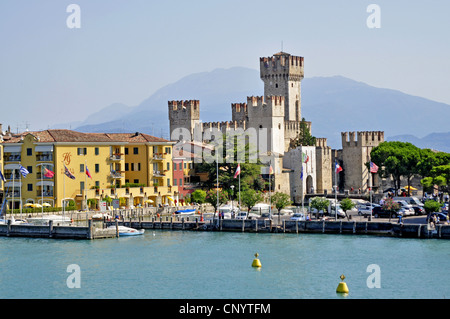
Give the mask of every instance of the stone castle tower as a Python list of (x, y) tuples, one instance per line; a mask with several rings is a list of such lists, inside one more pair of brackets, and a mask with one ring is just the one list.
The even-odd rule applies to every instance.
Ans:
[(357, 132), (341, 132), (342, 142), (342, 152), (341, 159), (345, 175), (344, 189), (350, 189), (361, 190), (361, 192), (365, 192), (370, 187), (379, 185), (378, 174), (371, 174), (366, 164), (370, 162), (370, 151), (384, 141), (384, 132), (380, 131), (359, 131)]
[(194, 135), (194, 129), (200, 125), (200, 109), (199, 100), (188, 100), (184, 101), (169, 101), (168, 104), (170, 127), (170, 132), (171, 140), (180, 140), (182, 135), (186, 140), (186, 130), (190, 135), (191, 139)]
[(283, 96), (285, 99), (285, 109), (284, 116), (286, 122), (291, 121), (301, 121), (301, 81), (304, 76), (304, 57), (294, 56), (284, 52), (279, 52), (270, 57), (266, 57), (260, 58), (260, 77), (264, 84), (264, 96)]

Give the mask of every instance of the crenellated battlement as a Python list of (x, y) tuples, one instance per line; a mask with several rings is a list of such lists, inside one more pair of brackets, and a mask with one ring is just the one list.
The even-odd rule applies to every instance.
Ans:
[(255, 107), (276, 106), (284, 106), (285, 97), (283, 96), (266, 96), (268, 97), (260, 96), (251, 96), (247, 97), (247, 105), (249, 105)]
[(241, 128), (245, 130), (247, 127), (247, 122), (245, 121), (222, 121), (220, 122), (203, 122), (202, 125), (203, 131), (208, 130), (218, 130), (223, 132), (228, 130)]
[(200, 118), (200, 100), (182, 100), (178, 101), (172, 100), (173, 101), (168, 101), (169, 115), (170, 120), (174, 119), (178, 120), (183, 119), (183, 120), (198, 119)]
[(233, 103), (231, 104), (232, 112), (232, 121), (248, 121), (247, 103)]
[(327, 143), (327, 138), (316, 138), (316, 147), (323, 148), (328, 148)]
[(270, 57), (260, 57), (260, 73), (261, 79), (267, 78), (273, 76), (281, 76), (286, 77), (290, 79), (297, 80), (301, 80), (304, 76), (304, 58), (299, 56), (294, 56), (284, 52), (280, 52)]
[(382, 142), (384, 142), (384, 131), (359, 131), (357, 132), (341, 132), (342, 142), (342, 146), (349, 147), (363, 147), (372, 146), (374, 147), (378, 145)]

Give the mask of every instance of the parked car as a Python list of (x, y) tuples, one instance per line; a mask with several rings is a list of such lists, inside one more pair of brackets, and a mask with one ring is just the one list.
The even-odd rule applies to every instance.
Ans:
[(426, 213), (425, 208), (424, 210), (423, 206), (413, 206), (413, 208), (416, 216), (417, 215), (425, 215)]
[(413, 209), (412, 205), (408, 204), (405, 200), (395, 200), (393, 201), (399, 204), (400, 204), (401, 211), (403, 212), (403, 216), (405, 217), (410, 215), (414, 215), (415, 213), (414, 209)]
[(290, 218), (290, 220), (295, 221), (305, 221), (306, 219), (305, 215), (302, 213), (294, 213)]
[(397, 212), (393, 212), (385, 211), (381, 208), (383, 207), (377, 206), (379, 207), (374, 207), (373, 212), (373, 214), (372, 214), (374, 218), (387, 218), (392, 217), (390, 218), (395, 218), (398, 216), (403, 214), (401, 211)]
[[(346, 218), (347, 216), (346, 212), (344, 212), (340, 206), (341, 205), (337, 205), (337, 218)], [(336, 213), (335, 205), (332, 205), (330, 211), (330, 213), (328, 215), (331, 217), (335, 217)]]
[(370, 216), (371, 212), (373, 216), (373, 214), (372, 212), (373, 208), (378, 207), (380, 207), (380, 205), (376, 204), (371, 204), (373, 205), (367, 204), (361, 204), (359, 205), (358, 206), (358, 215), (361, 216)]

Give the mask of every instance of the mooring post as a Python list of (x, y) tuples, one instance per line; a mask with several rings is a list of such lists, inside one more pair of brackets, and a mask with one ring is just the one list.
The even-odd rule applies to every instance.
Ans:
[(7, 236), (9, 237), (11, 229), (11, 219), (7, 220)]
[[(52, 236), (53, 228), (53, 220), (49, 220), (49, 238), (53, 237)], [(88, 239), (89, 238), (91, 237), (90, 232), (91, 232), (91, 228), (89, 226), (89, 228), (88, 232), (89, 230), (88, 237), (89, 235)], [(10, 223), (10, 220), (9, 221)]]
[(119, 237), (119, 230), (118, 219), (115, 219), (116, 236), (118, 239)]

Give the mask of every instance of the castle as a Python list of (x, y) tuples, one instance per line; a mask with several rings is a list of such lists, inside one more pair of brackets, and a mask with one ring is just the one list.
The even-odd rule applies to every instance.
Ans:
[[(219, 134), (235, 131), (256, 133), (260, 160), (274, 169), (274, 191), (288, 193), (295, 203), (300, 203), (306, 194), (315, 193), (331, 193), (335, 184), (341, 189), (353, 189), (364, 193), (369, 187), (378, 185), (380, 181), (375, 177), (372, 181), (367, 164), (370, 160), (370, 151), (384, 140), (384, 132), (356, 132), (346, 132), (342, 133), (342, 150), (333, 150), (327, 145), (327, 138), (316, 138), (315, 146), (295, 146), (292, 142), (298, 138), (301, 122), (301, 82), (304, 77), (304, 58), (283, 52), (279, 52), (270, 57), (260, 57), (260, 77), (264, 84), (264, 96), (247, 96), (247, 103), (231, 103), (232, 117), (231, 121), (217, 122), (200, 122), (200, 100), (168, 101), (171, 141), (194, 141), (203, 142), (213, 140)], [(334, 173), (335, 161), (344, 169), (338, 174)], [(311, 133), (311, 122), (306, 122), (308, 128)], [(268, 177), (268, 170), (261, 172)]]

